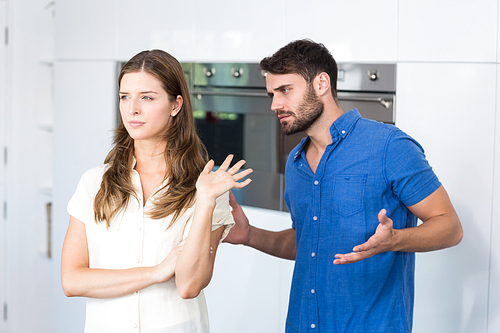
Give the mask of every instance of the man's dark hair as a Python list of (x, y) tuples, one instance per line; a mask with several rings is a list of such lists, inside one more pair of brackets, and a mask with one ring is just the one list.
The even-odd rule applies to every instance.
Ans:
[(297, 74), (302, 76), (308, 83), (312, 83), (315, 77), (321, 72), (325, 72), (329, 75), (332, 94), (336, 101), (337, 98), (337, 65), (333, 57), (325, 46), (320, 43), (316, 43), (309, 39), (303, 39), (294, 41), (283, 47), (274, 54), (261, 60), (260, 67), (263, 70), (273, 74)]

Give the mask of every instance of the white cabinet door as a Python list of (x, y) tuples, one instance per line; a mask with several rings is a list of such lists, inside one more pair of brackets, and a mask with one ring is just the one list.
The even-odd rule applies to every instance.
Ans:
[[(53, 253), (61, 254), (62, 246), (69, 220), (69, 216), (66, 210), (67, 203), (73, 194), (81, 175), (87, 170), (102, 163), (111, 146), (112, 132), (116, 125), (118, 96), (116, 85), (117, 67), (115, 62), (81, 61), (56, 62), (55, 74), (54, 150), (53, 201)], [(60, 278), (60, 254), (54, 257), (52, 288), (53, 292), (53, 332), (83, 332), (85, 312), (85, 298), (67, 298), (62, 294)]]
[(446, 189), (461, 219), (465, 237), (457, 247), (436, 252), (417, 254), (414, 333), (427, 333), (486, 332), (488, 296), (490, 237), (492, 218), (493, 148), (495, 125), (496, 89), (496, 64), (476, 64), (406, 63), (398, 64), (397, 85), (397, 109), (396, 124), (422, 144), (430, 163)]
[(459, 62), (495, 62), (497, 49), (497, 0), (464, 0), (460, 1), (450, 0), (424, 0), (420, 1), (399, 1), (399, 24), (398, 61), (436, 61)]
[[(284, 332), (294, 261), (276, 258), (251, 248), (240, 245), (236, 246), (224, 243), (218, 249), (215, 266), (214, 275), (211, 282), (205, 291), (210, 320), (211, 332), (228, 333), (236, 332), (241, 333), (277, 333)], [(250, 207), (242, 207), (253, 226), (269, 230), (278, 231), (290, 228), (291, 220), (288, 213)]]
[(195, 21), (193, 17), (194, 0), (176, 1), (167, 1), (145, 0), (139, 3), (135, 0), (121, 0), (119, 5), (116, 9), (118, 25), (118, 59), (127, 60), (140, 51), (152, 49), (160, 49), (164, 50), (180, 60), (192, 59), (194, 50)]
[(215, 1), (198, 1), (193, 9), (194, 16), (189, 18), (195, 21), (194, 60), (199, 61), (245, 61), (258, 62), (264, 57), (274, 53), (277, 49), (285, 44), (285, 16), (286, 0), (271, 1), (263, 0), (256, 0), (251, 2), (239, 1), (217, 0)]
[(7, 126), (6, 122), (7, 118), (5, 97), (6, 95), (6, 66), (5, 62), (6, 54), (4, 30), (6, 26), (6, 1), (0, 1), (0, 120), (1, 118), (0, 125), (0, 310), (0, 332), (6, 332), (7, 329), (3, 311), (6, 300), (6, 280), (8, 272), (7, 267), (7, 251), (6, 247), (7, 239), (4, 216), (4, 204), (6, 187), (5, 182), (6, 177), (5, 173), (4, 148), (6, 145), (6, 136)]
[[(493, 203), (492, 233), (491, 254), (490, 291), (489, 300), (488, 333), (500, 332), (500, 106), (497, 105), (496, 112), (495, 154), (495, 158)], [(500, 86), (497, 81), (497, 87), (498, 91), (497, 95), (497, 99), (500, 98)], [(500, 75), (500, 66), (497, 67), (498, 74)]]
[[(118, 0), (88, 0), (84, 1), (70, 0), (56, 2), (55, 54), (57, 59), (90, 59), (95, 60), (114, 59), (116, 51), (116, 42), (117, 28), (116, 17), (120, 4)], [(135, 12), (143, 9), (139, 1), (133, 8), (129, 7), (130, 11)]]
[(310, 38), (317, 42), (323, 43), (330, 51), (336, 60), (346, 62), (354, 61), (367, 62), (394, 62), (397, 58), (397, 44), (398, 0), (373, 1), (369, 0), (346, 1), (338, 0), (331, 1), (315, 0), (306, 1), (298, 0), (289, 0), (286, 7), (287, 19), (286, 23), (287, 41), (305, 38)]

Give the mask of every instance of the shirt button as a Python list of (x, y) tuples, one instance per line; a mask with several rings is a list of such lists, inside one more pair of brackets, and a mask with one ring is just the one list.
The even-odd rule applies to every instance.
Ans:
[(138, 327), (137, 323), (134, 323), (133, 326), (133, 328), (137, 328)]
[(311, 294), (314, 294), (315, 292), (315, 290), (313, 289), (311, 289)]
[(312, 252), (311, 255), (313, 257), (315, 257), (315, 252)]
[(316, 327), (315, 324), (311, 324), (310, 328), (311, 327), (313, 329)]
[(142, 227), (140, 225), (138, 228), (138, 231), (141, 231), (142, 229)]
[(315, 221), (318, 219), (317, 216), (314, 216), (313, 219)]
[(314, 180), (314, 185), (318, 185), (319, 183), (320, 182), (316, 180), (315, 182)]
[(138, 257), (136, 260), (136, 263), (140, 263), (140, 259)]

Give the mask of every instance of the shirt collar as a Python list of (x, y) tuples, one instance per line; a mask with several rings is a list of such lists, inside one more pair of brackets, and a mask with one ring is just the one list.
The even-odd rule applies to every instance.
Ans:
[[(361, 117), (359, 111), (355, 108), (340, 116), (330, 127), (330, 132), (332, 139), (332, 143), (336, 142), (341, 138), (345, 138), (350, 132), (354, 126), (354, 125)], [(302, 139), (297, 148), (296, 152), (294, 156), (294, 160), (297, 160), (301, 154), (309, 140), (311, 140), (307, 137)]]
[(355, 108), (345, 113), (341, 116), (334, 122), (330, 128), (330, 133), (334, 142), (336, 141), (335, 138), (338, 135), (344, 139), (349, 133), (354, 126), (354, 125), (361, 116), (358, 110)]

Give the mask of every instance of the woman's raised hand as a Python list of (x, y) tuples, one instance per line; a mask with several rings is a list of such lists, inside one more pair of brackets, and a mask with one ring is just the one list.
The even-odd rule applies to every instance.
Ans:
[(229, 168), (231, 162), (233, 158), (233, 155), (228, 155), (224, 161), (216, 171), (212, 172), (215, 163), (212, 159), (208, 162), (198, 178), (196, 185), (198, 198), (202, 197), (209, 200), (214, 200), (221, 195), (233, 188), (242, 188), (248, 185), (251, 181), (251, 179), (247, 179), (242, 182), (237, 182), (252, 173), (253, 169), (248, 169), (238, 172), (246, 162), (243, 160), (238, 161), (236, 164)]

